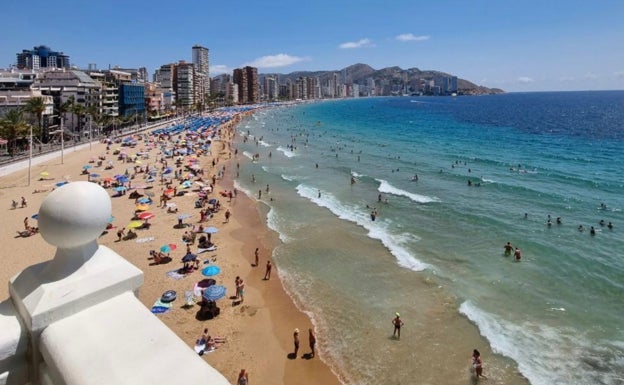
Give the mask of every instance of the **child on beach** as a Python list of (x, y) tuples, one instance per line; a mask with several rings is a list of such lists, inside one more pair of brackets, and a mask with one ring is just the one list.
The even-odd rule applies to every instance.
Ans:
[(478, 380), (480, 377), (484, 378), (488, 378), (484, 375), (483, 374), (482, 359), (480, 355), (480, 353), (476, 348), (475, 350), (474, 348), (472, 357), (473, 363), (473, 368), (475, 369), (475, 373)]

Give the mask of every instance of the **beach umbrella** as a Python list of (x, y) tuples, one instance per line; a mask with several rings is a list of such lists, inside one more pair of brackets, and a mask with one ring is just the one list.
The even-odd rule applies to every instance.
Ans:
[(192, 215), (184, 213), (186, 214), (181, 214), (176, 217), (180, 220), (182, 220), (192, 217), (190, 216)]
[(132, 221), (125, 227), (128, 228), (132, 229), (134, 228), (138, 228), (142, 226), (144, 224), (140, 221)]
[(208, 203), (211, 204), (215, 204), (217, 203), (217, 199), (213, 198), (209, 200)]
[(163, 174), (168, 174), (172, 172), (172, 169), (169, 167), (167, 167), (163, 172)]
[(189, 262), (193, 261), (197, 259), (197, 255), (190, 253), (189, 253), (182, 257), (182, 262)]
[(191, 182), (187, 180), (188, 181), (183, 182), (182, 185), (183, 188), (190, 188), (192, 184)]
[(44, 177), (45, 177), (49, 176), (49, 172), (45, 171), (44, 171), (39, 174)]
[(173, 250), (175, 250), (177, 246), (174, 244), (165, 244), (167, 245), (163, 245), (160, 249), (160, 251), (164, 253), (168, 253), (172, 251)]
[(155, 217), (155, 214), (148, 212), (141, 212), (137, 217), (142, 220), (144, 220), (151, 219)]
[(120, 183), (125, 183), (129, 182), (129, 180), (126, 176), (122, 176), (118, 178), (117, 177), (117, 182)]
[(92, 165), (86, 164), (88, 165), (84, 165), (82, 168), (86, 170), (87, 169), (93, 168), (92, 167)]
[(100, 175), (96, 173), (93, 173), (89, 174), (89, 177), (92, 178), (96, 178), (100, 177)]
[(205, 278), (198, 282), (197, 282), (195, 286), (202, 288), (206, 288), (208, 287), (216, 284), (216, 282), (214, 279), (210, 278)]
[(149, 210), (150, 206), (145, 204), (135, 205), (135, 211), (145, 211)]
[(61, 182), (57, 182), (55, 185), (58, 187), (60, 187), (68, 183), (67, 181), (59, 181)]
[(150, 197), (154, 197), (155, 196), (154, 192), (150, 191), (146, 191), (144, 192), (146, 196)]
[(138, 203), (145, 204), (150, 204), (152, 201), (148, 198), (140, 198), (138, 201)]
[(225, 297), (226, 293), (226, 289), (224, 286), (220, 285), (211, 285), (205, 289), (202, 295), (204, 299), (211, 301), (215, 301)]
[(206, 228), (203, 230), (204, 233), (211, 234), (217, 233), (219, 231), (218, 228), (214, 227), (215, 226), (211, 226)]
[(127, 187), (123, 186), (119, 186), (114, 188), (114, 191), (121, 192), (126, 191), (127, 189)]
[(109, 219), (109, 223), (112, 223), (114, 221), (115, 217), (111, 215)]
[(37, 220), (38, 220), (38, 213), (37, 213), (33, 215), (32, 214), (31, 218)]
[(220, 274), (221, 270), (219, 266), (214, 265), (210, 265), (202, 269), (202, 275), (207, 276), (214, 276)]

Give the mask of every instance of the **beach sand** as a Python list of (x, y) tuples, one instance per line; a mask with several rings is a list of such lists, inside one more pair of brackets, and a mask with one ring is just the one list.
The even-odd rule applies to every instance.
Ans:
[[(266, 263), (279, 239), (276, 234), (268, 229), (255, 202), (241, 193), (230, 201), (218, 195), (220, 191), (233, 189), (232, 166), (238, 160), (229, 146), (235, 121), (223, 128), (223, 141), (213, 142), (210, 154), (199, 158), (206, 177), (217, 173), (218, 168), (225, 166), (224, 178), (218, 180), (214, 191), (210, 196), (220, 199), (222, 209), (203, 225), (214, 226), (220, 230), (211, 239), (218, 247), (217, 251), (198, 254), (200, 261), (220, 266), (222, 272), (213, 278), (220, 284), (227, 287), (227, 297), (217, 301), (222, 313), (214, 319), (202, 322), (195, 318), (200, 305), (185, 306), (185, 292), (193, 289), (194, 284), (204, 278), (198, 270), (176, 281), (165, 274), (182, 266), (180, 259), (187, 251), (181, 239), (185, 229), (176, 229), (177, 214), (167, 214), (165, 209), (157, 207), (159, 193), (163, 187), (158, 181), (153, 183), (154, 201), (149, 211), (155, 214), (149, 230), (137, 230), (138, 239), (154, 237), (150, 241), (139, 243), (134, 240), (117, 242), (116, 229), (128, 225), (134, 212), (134, 200), (124, 196), (111, 198), (113, 203), (114, 228), (100, 238), (99, 243), (111, 248), (143, 271), (145, 281), (139, 291), (139, 299), (149, 309), (168, 290), (175, 290), (178, 297), (169, 312), (157, 316), (192, 349), (204, 328), (208, 328), (210, 335), (227, 338), (227, 342), (202, 357), (232, 383), (236, 383), (239, 371), (244, 368), (248, 371), (251, 382), (270, 384), (341, 384), (338, 379), (322, 359), (322, 352), (314, 358), (307, 359), (303, 356), (309, 352), (307, 330), (313, 326), (308, 316), (299, 310), (284, 290), (279, 278), (279, 266), (274, 266), (270, 280), (263, 280)], [(4, 247), (3, 266), (0, 270), (0, 280), (8, 284), (0, 287), (0, 298), (7, 301), (9, 279), (28, 266), (51, 259), (56, 251), (37, 234), (26, 238), (17, 237), (17, 231), (24, 229), (24, 218), (28, 218), (30, 226), (36, 226), (36, 220), (32, 218), (55, 182), (66, 178), (72, 181), (87, 180), (86, 175), (81, 175), (82, 168), (91, 158), (106, 154), (106, 144), (94, 142), (93, 147), (80, 150), (66, 149), (62, 165), (60, 157), (32, 166), (31, 181), (28, 186), (28, 169), (22, 169), (0, 177), (0, 208), (4, 216), (0, 240)], [(184, 222), (198, 226), (199, 210), (193, 207), (198, 194), (190, 191), (186, 196), (173, 198), (180, 212), (193, 215)], [(178, 247), (171, 253), (172, 263), (150, 266), (149, 250), (158, 250), (162, 245), (174, 243)], [(120, 174), (135, 165), (122, 162), (110, 154), (106, 158), (114, 161), (114, 169), (105, 171), (93, 164), (91, 171), (104, 175)], [(245, 280), (245, 299), (243, 304), (233, 304), (236, 275)], [(301, 343), (298, 356), (293, 359), (290, 355), (293, 350), (293, 331), (299, 328)], [(11, 200), (19, 201), (23, 196), (29, 201), (26, 208), (11, 209)], [(159, 150), (153, 149), (144, 164), (155, 164)], [(255, 247), (259, 248), (259, 267), (252, 267)], [(224, 214), (227, 208), (233, 214), (226, 224)], [(323, 336), (317, 336), (318, 345), (323, 345)], [(42, 171), (48, 173), (45, 180), (40, 180)], [(218, 161), (214, 168), (211, 163), (213, 158)], [(192, 252), (197, 253), (196, 243), (192, 247)], [(133, 184), (143, 183), (137, 178)], [(140, 141), (136, 151), (142, 148)]]

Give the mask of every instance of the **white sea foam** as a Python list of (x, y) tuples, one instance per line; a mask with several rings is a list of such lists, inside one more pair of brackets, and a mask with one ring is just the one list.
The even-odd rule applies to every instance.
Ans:
[(351, 173), (352, 176), (356, 178), (360, 178), (360, 177), (364, 176), (364, 174), (360, 174), (352, 170)]
[(406, 191), (393, 186), (385, 180), (380, 179), (376, 179), (380, 184), (378, 191), (382, 193), (390, 194), (400, 196), (404, 196), (417, 203), (422, 203), (439, 202), (440, 200), (435, 197), (431, 197), (417, 194)]
[[(614, 343), (597, 347), (579, 331), (570, 328), (552, 327), (543, 322), (527, 319), (518, 324), (512, 323), (508, 320), (503, 320), (482, 310), (469, 300), (461, 304), (459, 311), (477, 325), (480, 331), (489, 341), (493, 351), (511, 358), (518, 363), (519, 371), (533, 384), (593, 383), (616, 384), (618, 379), (613, 377), (613, 373), (594, 371), (590, 373), (580, 370), (588, 362), (599, 362), (602, 367), (614, 367), (621, 366), (618, 356), (621, 349)], [(525, 346), (520, 350), (518, 346)], [(586, 378), (589, 374), (593, 378)]]
[(296, 177), (295, 176), (280, 174), (282, 175), (280, 175), (282, 179), (288, 181), (292, 181), (296, 180)]
[(272, 146), (268, 143), (262, 140), (259, 140), (258, 142), (261, 146), (265, 147), (269, 147)]
[(243, 155), (251, 160), (253, 160), (253, 154), (251, 154), (251, 153), (247, 151), (243, 151)]
[(274, 231), (278, 233), (279, 238), (283, 243), (287, 243), (292, 240), (282, 229), (282, 225), (279, 217), (276, 213), (272, 206), (267, 214), (267, 226)]
[(368, 230), (368, 236), (374, 239), (380, 240), (385, 247), (396, 257), (399, 265), (415, 271), (422, 271), (429, 266), (411, 255), (404, 245), (405, 241), (410, 238), (410, 234), (402, 234), (394, 235), (390, 233), (388, 221), (378, 220), (374, 222), (370, 220), (369, 214), (356, 207), (344, 204), (337, 199), (330, 193), (321, 191), (321, 197), (318, 196), (318, 189), (300, 184), (296, 189), (299, 195), (308, 199), (319, 206), (327, 208), (334, 214), (340, 218), (354, 223)]
[(277, 150), (283, 153), (286, 157), (291, 158), (291, 157), (295, 157), (297, 155), (292, 151), (291, 151), (288, 149), (281, 146), (280, 146), (276, 148), (278, 149)]

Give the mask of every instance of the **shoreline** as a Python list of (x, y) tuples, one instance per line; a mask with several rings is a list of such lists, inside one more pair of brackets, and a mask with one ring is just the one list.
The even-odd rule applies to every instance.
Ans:
[[(240, 275), (246, 283), (244, 304), (235, 306), (226, 298), (217, 301), (222, 313), (215, 319), (207, 321), (195, 320), (197, 305), (184, 309), (184, 292), (192, 289), (193, 283), (203, 278), (199, 271), (179, 280), (173, 280), (164, 274), (180, 265), (178, 261), (185, 251), (180, 239), (182, 231), (170, 229), (175, 222), (175, 215), (165, 214), (165, 210), (155, 207), (149, 209), (156, 215), (149, 230), (140, 230), (139, 237), (153, 236), (154, 240), (143, 243), (128, 241), (116, 242), (115, 229), (99, 239), (98, 244), (110, 247), (144, 272), (144, 282), (138, 293), (139, 300), (149, 309), (165, 290), (177, 290), (178, 298), (170, 312), (157, 316), (192, 349), (195, 341), (205, 327), (209, 328), (209, 334), (227, 338), (227, 342), (214, 351), (204, 355), (206, 361), (235, 384), (239, 370), (245, 368), (250, 374), (251, 381), (265, 383), (340, 384), (339, 380), (322, 358), (302, 359), (301, 355), (309, 352), (306, 329), (313, 328), (310, 318), (298, 308), (283, 286), (278, 269), (275, 265), (270, 280), (264, 282), (264, 264), (280, 241), (276, 233), (269, 229), (258, 205), (248, 196), (240, 194), (229, 202), (217, 195), (219, 191), (233, 189), (234, 178), (226, 171), (224, 178), (217, 181), (214, 192), (210, 195), (223, 200), (221, 209), (207, 224), (217, 226), (220, 231), (214, 238), (218, 251), (198, 255), (202, 260), (207, 259), (221, 267), (222, 273), (214, 278), (228, 289), (228, 297), (234, 293), (234, 277)], [(0, 206), (7, 210), (5, 230), (0, 237), (6, 249), (12, 252), (0, 273), (0, 279), (7, 281), (25, 267), (51, 259), (55, 250), (37, 234), (26, 239), (15, 237), (15, 231), (23, 228), (22, 222), (25, 217), (36, 223), (30, 216), (36, 213), (46, 193), (32, 193), (36, 189), (49, 190), (54, 181), (38, 181), (37, 178), (44, 170), (56, 179), (66, 176), (71, 180), (86, 180), (80, 174), (81, 168), (90, 158), (105, 153), (105, 144), (93, 143), (91, 152), (86, 148), (65, 153), (64, 165), (60, 165), (60, 156), (33, 165), (31, 184), (27, 185), (27, 168), (3, 175), (0, 179)], [(218, 128), (222, 131), (221, 141), (212, 142), (210, 154), (200, 157), (202, 168), (211, 176), (217, 168), (210, 168), (210, 160), (220, 158), (228, 146), (236, 145), (236, 127), (248, 113), (243, 113)], [(166, 265), (149, 266), (149, 249), (157, 249), (161, 243), (177, 243), (178, 249), (172, 252), (173, 261)], [(123, 227), (134, 207), (134, 202), (123, 196), (112, 200), (115, 227)], [(188, 222), (197, 222), (198, 215), (193, 209), (193, 199), (183, 198), (175, 201), (182, 212), (194, 213)], [(295, 326), (301, 330), (301, 345), (297, 359), (291, 359), (287, 356), (293, 351), (292, 333)], [(28, 200), (28, 207), (10, 210), (11, 199), (19, 200), (22, 195)], [(225, 164), (228, 172), (236, 159), (233, 153), (231, 159), (217, 160), (216, 167)], [(260, 248), (260, 266), (252, 267), (255, 246)], [(228, 224), (224, 223), (224, 213), (227, 207), (233, 212)], [(0, 292), (0, 297), (7, 301), (9, 288), (7, 284)], [(127, 164), (115, 162), (114, 172), (120, 172)], [(153, 190), (161, 189), (160, 183), (156, 182)]]

